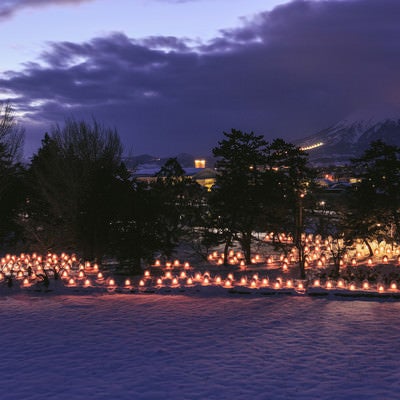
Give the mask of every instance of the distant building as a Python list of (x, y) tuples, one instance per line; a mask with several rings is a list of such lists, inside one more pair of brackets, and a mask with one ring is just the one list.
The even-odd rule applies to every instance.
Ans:
[[(206, 168), (206, 161), (203, 159), (195, 159), (194, 162), (194, 167), (182, 167), (185, 172), (185, 176), (189, 177), (194, 180), (200, 185), (210, 190), (215, 183), (216, 179), (216, 171), (210, 168)], [(150, 183), (156, 180), (156, 175), (160, 170), (161, 166), (154, 164), (144, 164), (138, 166), (134, 172), (133, 170), (133, 176), (139, 181)]]
[(196, 168), (205, 168), (206, 166), (206, 160), (204, 159), (198, 159), (194, 160), (195, 169)]

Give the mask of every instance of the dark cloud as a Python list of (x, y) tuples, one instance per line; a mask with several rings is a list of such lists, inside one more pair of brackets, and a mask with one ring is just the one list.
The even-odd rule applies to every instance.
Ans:
[(17, 12), (25, 8), (40, 7), (54, 5), (77, 4), (91, 1), (95, 0), (1, 0), (0, 5), (0, 19), (8, 18), (12, 16)]
[(396, 0), (316, 1), (296, 1), (259, 15), (239, 28), (223, 32), (213, 41), (193, 47), (193, 43), (173, 37), (153, 37), (137, 41), (119, 33), (80, 44), (66, 42), (52, 44), (43, 56), (43, 64), (28, 63), (22, 72), (13, 72), (0, 81), (0, 88), (16, 93), (15, 105), (26, 114), (25, 121), (27, 131), (43, 133), (45, 129), (69, 116), (95, 118), (118, 129), (127, 147), (137, 153), (146, 152), (164, 155), (185, 151), (201, 155), (209, 152), (221, 138), (222, 131), (232, 127), (265, 135), (268, 140), (277, 137), (293, 140), (328, 126), (357, 109), (385, 104), (400, 104), (400, 25), (398, 21), (400, 2)]

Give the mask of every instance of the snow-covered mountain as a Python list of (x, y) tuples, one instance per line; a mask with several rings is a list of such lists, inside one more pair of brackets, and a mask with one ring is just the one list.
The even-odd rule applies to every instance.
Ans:
[(297, 145), (305, 149), (308, 153), (312, 162), (319, 164), (342, 164), (359, 155), (369, 146), (371, 142), (380, 139), (387, 143), (400, 146), (400, 112), (392, 111), (384, 113), (374, 113), (374, 114), (362, 112), (355, 113), (332, 126), (317, 133), (296, 142)]

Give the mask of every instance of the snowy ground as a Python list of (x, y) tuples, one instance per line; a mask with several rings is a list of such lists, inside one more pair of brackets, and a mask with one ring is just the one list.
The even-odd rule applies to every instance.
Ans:
[(346, 300), (280, 295), (262, 297), (247, 295), (127, 295), (62, 295), (23, 293), (0, 297), (0, 336), (1, 350), (0, 373), (0, 400), (31, 400), (54, 399), (60, 400), (161, 399), (275, 399), (398, 399), (400, 388), (400, 360), (398, 354), (400, 335), (398, 324), (400, 302)]

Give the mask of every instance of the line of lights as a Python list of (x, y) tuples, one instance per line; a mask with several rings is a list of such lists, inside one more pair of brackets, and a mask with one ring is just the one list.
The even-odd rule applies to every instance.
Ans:
[(323, 142), (319, 142), (312, 145), (299, 148), (303, 151), (307, 151), (310, 150), (323, 146), (324, 144)]

